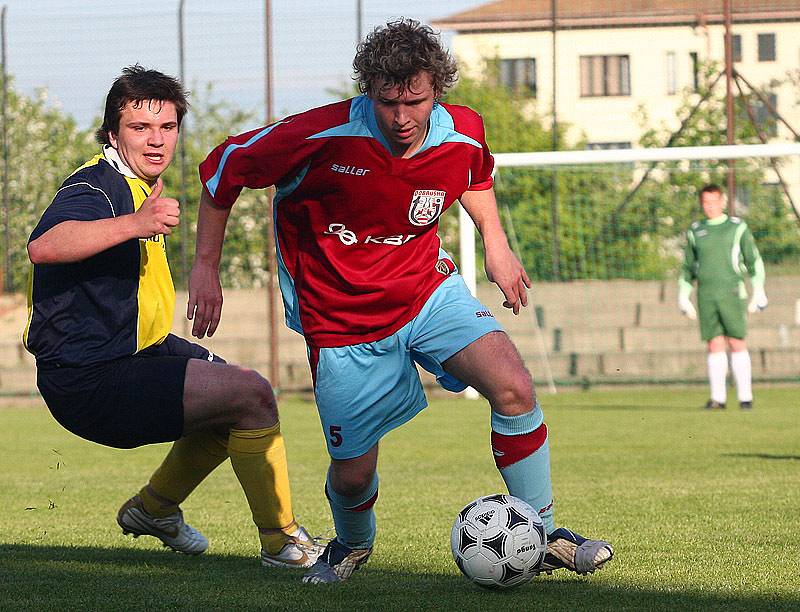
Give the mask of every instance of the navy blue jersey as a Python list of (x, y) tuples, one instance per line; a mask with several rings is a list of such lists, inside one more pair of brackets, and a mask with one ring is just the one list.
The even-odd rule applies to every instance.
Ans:
[[(146, 239), (131, 239), (79, 262), (58, 264), (37, 264), (32, 266), (28, 294), (28, 322), (22, 340), (41, 366), (80, 366), (107, 361), (134, 354), (147, 347), (162, 342), (170, 330), (173, 318), (175, 294), (167, 262), (164, 235)], [(135, 213), (152, 189), (115, 161), (114, 156), (101, 154), (93, 158), (73, 173), (62, 185), (30, 236), (31, 242), (58, 224), (67, 221), (91, 221)]]

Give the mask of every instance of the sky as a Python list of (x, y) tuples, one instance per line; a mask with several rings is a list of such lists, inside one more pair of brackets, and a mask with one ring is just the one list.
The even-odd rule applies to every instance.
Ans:
[[(16, 89), (29, 95), (42, 88), (47, 91), (48, 103), (75, 117), (81, 127), (90, 127), (100, 114), (106, 91), (123, 66), (137, 63), (179, 76), (178, 0), (0, 0), (6, 11), (6, 61)], [(357, 0), (272, 0), (274, 115), (280, 116), (336, 100), (331, 90), (341, 90), (349, 85), (357, 35)], [(211, 83), (213, 99), (224, 100), (264, 118), (265, 33), (263, 0), (184, 0), (185, 80), (191, 91), (199, 92)], [(361, 0), (363, 32), (400, 15), (427, 22), (485, 3), (480, 0)], [(443, 38), (448, 44), (451, 34), (443, 31)]]

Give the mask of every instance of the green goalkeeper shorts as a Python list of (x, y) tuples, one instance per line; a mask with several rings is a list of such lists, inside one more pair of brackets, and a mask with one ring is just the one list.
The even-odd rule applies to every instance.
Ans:
[(705, 292), (699, 291), (697, 300), (701, 335), (703, 341), (708, 341), (717, 336), (724, 336), (739, 339), (744, 339), (747, 333), (746, 310), (746, 299), (739, 297), (738, 289), (729, 293), (719, 292)]

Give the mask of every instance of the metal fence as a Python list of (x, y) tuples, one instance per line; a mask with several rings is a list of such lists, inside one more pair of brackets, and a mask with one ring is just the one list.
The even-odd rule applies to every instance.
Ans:
[[(25, 242), (35, 220), (84, 151), (92, 151), (91, 130), (97, 126), (105, 94), (122, 67), (137, 63), (182, 77), (193, 94), (243, 111), (247, 129), (276, 117), (335, 100), (352, 88), (351, 64), (356, 44), (372, 28), (400, 15), (434, 24), (459, 60), (462, 74), (511, 91), (527, 117), (535, 117), (547, 134), (535, 147), (605, 149), (678, 144), (715, 144), (725, 142), (726, 110), (720, 107), (730, 81), (734, 97), (745, 100), (748, 84), (759, 94), (735, 111), (739, 129), (748, 123), (754, 126), (741, 141), (796, 141), (800, 115), (800, 0), (731, 0), (641, 2), (637, 0), (404, 0), (310, 0), (300, 3), (289, 0), (83, 0), (4, 0), (0, 28), (3, 73), (0, 110), (1, 294), (24, 291)], [(630, 351), (633, 336), (618, 331), (629, 323), (617, 321), (614, 280), (607, 287), (609, 325), (592, 309), (598, 302), (586, 273), (569, 275), (567, 217), (572, 216), (578, 245), (586, 243), (586, 224), (570, 211), (587, 211), (581, 199), (573, 206), (554, 189), (536, 196), (542, 216), (513, 210), (519, 220), (545, 218), (536, 253), (555, 253), (537, 278), (561, 281), (537, 290), (542, 303), (563, 303), (564, 287), (571, 287), (576, 314), (555, 327), (552, 351), (579, 356), (584, 347), (597, 361), (597, 329), (614, 328), (608, 346), (619, 352)], [(794, 283), (787, 281), (783, 297), (776, 295), (772, 313), (781, 305), (780, 326), (766, 329), (789, 343), (764, 336), (763, 347), (795, 347)], [(495, 153), (518, 150), (509, 145), (521, 125), (498, 121), (486, 136)], [(171, 171), (181, 171), (181, 199), (191, 201), (197, 189), (193, 157)], [(694, 107), (706, 114), (694, 136), (704, 142), (682, 142), (675, 136)], [(172, 263), (180, 287), (187, 275), (186, 235), (179, 258)], [(258, 201), (250, 241), (264, 235), (262, 201)], [(565, 378), (584, 374), (577, 357), (565, 361)], [(544, 188), (571, 180), (566, 171), (538, 181)], [(786, 169), (789, 195), (800, 181), (797, 164)], [(538, 237), (530, 228), (516, 224), (522, 243)], [(498, 192), (514, 190), (509, 176), (499, 176)], [(583, 333), (575, 321), (586, 321), (589, 331), (573, 340), (560, 332)], [(639, 284), (630, 288), (639, 327)], [(662, 290), (654, 300), (674, 316)], [(266, 362), (234, 355), (239, 361), (266, 368)], [(250, 334), (233, 340), (242, 347), (254, 344)], [(725, 8), (730, 8), (728, 45), (725, 41)], [(650, 335), (640, 341), (647, 348), (659, 343)], [(682, 362), (664, 376), (683, 375)], [(216, 143), (194, 143), (195, 154)], [(531, 193), (522, 194), (523, 205), (533, 207)], [(254, 258), (251, 265), (264, 269), (264, 258)], [(725, 74), (726, 49), (730, 57), (728, 80)], [(703, 99), (710, 81), (718, 87)], [(194, 115), (190, 112), (186, 131), (191, 132)], [(786, 206), (786, 218), (795, 222)]]
[[(195, 0), (133, 0), (69, 2), (65, 0), (5, 0), (2, 16), (3, 82), (2, 105), (2, 240), (3, 290), (15, 292), (24, 288), (12, 272), (29, 227), (15, 226), (16, 205), (24, 185), (8, 170), (35, 162), (9, 140), (8, 90), (39, 100), (50, 110), (75, 120), (77, 129), (87, 130), (96, 125), (107, 88), (123, 66), (138, 63), (183, 77), (188, 87), (200, 96), (212, 85), (212, 98), (249, 112), (253, 123), (335, 100), (351, 86), (351, 62), (356, 43), (370, 28), (402, 15), (435, 24), (460, 60), (463, 73), (480, 76), (488, 61), (497, 63), (496, 81), (530, 101), (530, 108), (546, 126), (559, 124), (562, 130), (553, 130), (549, 148), (613, 148), (643, 145), (667, 145), (682, 121), (678, 113), (684, 93), (698, 89), (704, 65), (721, 72), (727, 47), (737, 73), (766, 96), (740, 117), (758, 119), (768, 140), (793, 140), (800, 119), (797, 71), (800, 50), (800, 0), (667, 1), (655, 5), (631, 0), (504, 0), (486, 3), (479, 0), (311, 0), (302, 4), (285, 0), (230, 0), (224, 3)], [(724, 45), (724, 9), (732, 4), (730, 45)], [(504, 134), (489, 133), (489, 141), (496, 152), (507, 150), (492, 143), (504, 141)], [(36, 204), (42, 210), (49, 200), (43, 189)], [(646, 144), (641, 137), (649, 127), (654, 134)]]

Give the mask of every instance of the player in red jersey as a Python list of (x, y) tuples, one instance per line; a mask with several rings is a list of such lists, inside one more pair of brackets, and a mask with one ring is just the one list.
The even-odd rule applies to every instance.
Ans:
[(401, 19), (374, 30), (359, 47), (354, 63), (361, 96), (286, 118), (271, 125), (228, 139), (211, 152), (199, 169), (204, 188), (199, 211), (196, 258), (191, 277), (188, 310), (196, 337), (213, 334), (219, 322), (222, 300), (218, 269), (228, 214), (241, 189), (276, 185), (275, 218), (280, 281), (288, 325), (306, 337), (317, 403), (331, 461), (326, 486), (337, 534), (303, 580), (309, 583), (330, 583), (347, 579), (370, 556), (376, 532), (374, 506), (378, 493), (377, 459), (379, 438), (416, 415), (427, 405), (415, 364), (432, 372), (446, 389), (458, 391), (472, 385), (488, 399), (492, 410), (492, 446), (498, 467), (511, 493), (537, 509), (548, 532), (548, 550), (542, 571), (564, 568), (581, 573), (592, 573), (612, 557), (612, 546), (554, 526), (547, 433), (530, 375), (515, 347), (486, 308), (470, 294), (449, 256), (441, 249), (437, 231), (439, 216), (458, 198), (473, 219), (484, 241), (487, 277), (497, 284), (515, 315), (527, 302), (528, 275), (509, 247), (497, 213), (492, 178), (493, 159), (486, 146), (482, 118), (469, 108), (441, 103), (438, 98), (456, 81), (456, 65), (434, 31), (414, 20)]

